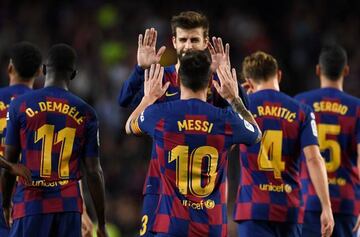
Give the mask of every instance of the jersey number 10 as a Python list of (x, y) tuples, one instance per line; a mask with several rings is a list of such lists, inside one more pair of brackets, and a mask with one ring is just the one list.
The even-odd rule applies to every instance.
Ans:
[[(176, 161), (176, 183), (179, 190), (183, 195), (187, 195), (189, 190), (195, 196), (201, 197), (205, 197), (211, 194), (214, 189), (215, 185), (215, 181), (217, 173), (218, 156), (218, 152), (216, 148), (209, 146), (202, 146), (197, 148), (192, 151), (189, 158), (189, 146), (178, 145), (170, 151), (168, 163)], [(202, 172), (204, 158), (207, 159), (206, 175), (208, 178), (207, 182), (203, 187), (202, 183), (204, 175)]]

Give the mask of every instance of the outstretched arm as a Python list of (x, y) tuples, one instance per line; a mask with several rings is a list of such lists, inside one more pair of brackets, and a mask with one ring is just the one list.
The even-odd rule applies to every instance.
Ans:
[(164, 85), (162, 85), (162, 79), (164, 71), (164, 68), (160, 66), (160, 63), (155, 65), (151, 65), (150, 69), (145, 71), (144, 92), (144, 96), (139, 104), (129, 117), (126, 123), (125, 128), (127, 134), (132, 134), (131, 125), (148, 106), (152, 104), (165, 93), (170, 83), (168, 82)]
[(163, 46), (156, 52), (157, 32), (154, 28), (150, 29), (146, 29), (144, 36), (141, 33), (138, 38), (137, 63), (137, 65), (134, 70), (131, 74), (129, 78), (125, 81), (119, 93), (118, 98), (118, 102), (120, 106), (125, 107), (133, 107), (137, 106), (140, 102), (143, 95), (142, 92), (142, 87), (144, 80), (144, 70), (149, 68), (151, 64), (155, 64), (159, 63), (162, 55), (167, 47)]
[(312, 183), (320, 200), (322, 206), (321, 223), (321, 230), (322, 236), (331, 236), (334, 226), (334, 221), (332, 213), (331, 205), (330, 201), (328, 185), (327, 175), (325, 163), (320, 153), (319, 147), (316, 145), (309, 145), (303, 149), (306, 160), (307, 167), (309, 172)]
[(213, 81), (215, 87), (218, 92), (232, 107), (234, 111), (238, 113), (247, 121), (253, 125), (257, 127), (260, 132), (255, 142), (260, 142), (262, 136), (261, 131), (256, 121), (249, 110), (245, 106), (242, 100), (239, 95), (238, 85), (235, 68), (230, 73), (230, 68), (226, 66), (220, 66), (217, 71), (218, 76), (220, 81), (220, 85), (217, 81)]
[(212, 37), (213, 44), (209, 40), (208, 44), (208, 48), (211, 55), (212, 62), (211, 67), (211, 71), (215, 73), (219, 66), (226, 66), (230, 68), (231, 67), (230, 60), (229, 51), (230, 53), (230, 45), (227, 43), (224, 48), (224, 46), (221, 38), (219, 37)]

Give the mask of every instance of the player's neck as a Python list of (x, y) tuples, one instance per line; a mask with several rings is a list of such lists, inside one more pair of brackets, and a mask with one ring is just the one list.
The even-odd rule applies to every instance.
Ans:
[(15, 76), (13, 77), (10, 76), (9, 86), (18, 85), (22, 85), (26, 86), (30, 88), (33, 88), (33, 86), (35, 78), (31, 78), (29, 81), (25, 81), (21, 80), (22, 79)]
[(64, 80), (56, 79), (53, 77), (46, 77), (44, 87), (48, 87), (52, 86), (61, 88), (67, 90), (68, 90), (68, 86), (66, 81)]
[(254, 91), (258, 91), (270, 89), (273, 90), (280, 91), (279, 83), (277, 79), (275, 77), (274, 79), (270, 79), (267, 81), (263, 81), (259, 83), (254, 83)]
[(181, 100), (194, 99), (198, 99), (206, 102), (207, 94), (206, 90), (202, 91), (193, 92), (193, 91), (187, 88), (184, 88), (182, 85), (181, 88), (181, 93), (180, 98)]
[(343, 91), (343, 77), (342, 77), (335, 81), (330, 80), (323, 76), (321, 76), (320, 79), (321, 84), (321, 88), (333, 88), (337, 89), (341, 91)]
[(175, 69), (177, 73), (178, 73), (180, 65), (180, 62), (178, 58), (176, 65), (175, 63)]

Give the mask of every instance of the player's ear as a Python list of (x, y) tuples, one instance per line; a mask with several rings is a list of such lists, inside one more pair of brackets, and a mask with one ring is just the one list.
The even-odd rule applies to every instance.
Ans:
[(343, 76), (345, 77), (349, 75), (350, 71), (350, 67), (347, 65), (346, 64), (343, 70)]
[(14, 66), (11, 59), (10, 59), (7, 70), (9, 75), (13, 73), (15, 70)]
[(172, 41), (174, 49), (177, 49), (176, 44), (176, 36), (172, 36)]
[(316, 67), (316, 76), (320, 77), (321, 72), (321, 68), (319, 64), (317, 64)]
[(204, 37), (204, 42), (206, 46), (208, 45), (209, 41), (209, 36), (205, 36), (207, 37)]
[(282, 71), (280, 70), (277, 71), (277, 77), (279, 85), (282, 79)]
[(244, 79), (247, 83), (249, 86), (249, 88), (253, 90), (255, 88), (253, 79), (249, 78), (247, 78), (245, 77)]

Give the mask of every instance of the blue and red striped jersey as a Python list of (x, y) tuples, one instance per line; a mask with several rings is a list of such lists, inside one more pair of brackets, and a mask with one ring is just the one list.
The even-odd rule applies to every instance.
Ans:
[[(126, 82), (122, 88), (120, 92), (119, 99), (119, 103), (124, 106), (126, 105), (133, 106), (137, 106), (140, 102), (143, 96), (143, 89), (137, 90), (139, 86), (142, 87), (143, 85), (143, 70), (137, 67), (135, 71), (132, 76)], [(155, 102), (160, 103), (171, 101), (180, 100), (180, 87), (178, 77), (176, 70), (175, 65), (170, 66), (164, 68), (163, 83), (170, 82), (169, 87), (164, 95)], [(157, 167), (156, 160), (154, 157), (154, 152), (152, 152), (151, 158), (143, 190), (143, 194), (151, 193), (152, 194), (159, 194), (160, 172)], [(208, 96), (207, 97), (207, 102), (216, 106), (222, 108), (229, 106), (229, 104), (218, 94), (216, 90), (212, 84), (209, 84)], [(217, 75), (214, 75), (215, 79), (217, 79)]]
[(268, 89), (259, 91), (250, 95), (250, 109), (263, 133), (261, 144), (250, 146), (240, 145), (240, 162), (241, 175), (237, 195), (234, 213), (234, 218), (236, 221), (245, 220), (260, 220), (297, 223), (302, 223), (304, 211), (302, 207), (302, 199), (300, 185), (300, 153), (304, 147), (318, 144), (314, 116), (309, 108), (283, 93), (278, 91)]
[[(325, 160), (329, 182), (329, 190), (333, 213), (349, 214), (357, 216), (360, 211), (360, 187), (359, 172), (357, 166), (357, 145), (360, 144), (360, 100), (341, 91), (334, 88), (322, 88), (303, 93), (296, 96), (296, 99), (311, 106), (316, 116), (316, 120), (319, 136), (319, 142), (321, 154)], [(302, 177), (303, 191), (306, 209), (312, 211), (321, 211), (321, 205), (311, 181), (306, 166), (302, 170)]]
[(243, 119), (236, 113), (229, 109), (220, 109), (198, 99), (191, 99), (187, 100), (179, 100), (150, 106), (132, 123), (131, 128), (134, 133), (147, 133), (154, 139), (154, 157), (157, 161), (161, 179), (161, 190), (153, 231), (160, 233), (167, 233), (174, 236), (227, 236), (227, 178), (227, 151), (232, 145), (241, 143), (254, 144), (259, 132), (255, 127)]
[(6, 87), (0, 89), (0, 155), (3, 156), (4, 154), (5, 135), (6, 133), (6, 117), (11, 100), (22, 94), (32, 91), (29, 87), (26, 86), (21, 84), (16, 84), (18, 85), (14, 85)]
[[(24, 85), (20, 84), (10, 86), (6, 87), (0, 89), (0, 155), (4, 157), (5, 146), (6, 124), (6, 118), (9, 106), (11, 101), (15, 98), (32, 90), (28, 87)], [(2, 204), (2, 196), (0, 192), (0, 201)], [(2, 207), (1, 205), (0, 210), (1, 211), (2, 211)]]
[(10, 105), (7, 126), (6, 144), (21, 148), (21, 163), (31, 170), (33, 182), (30, 186), (25, 186), (20, 178), (17, 184), (13, 199), (13, 219), (25, 216), (43, 213), (66, 212), (73, 211), (82, 212), (82, 201), (78, 181), (81, 177), (80, 168), (81, 158), (98, 159), (98, 121), (95, 111), (81, 99), (66, 90), (56, 87), (47, 87), (26, 94), (14, 99)]

